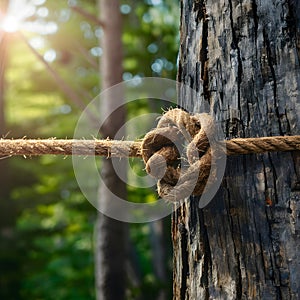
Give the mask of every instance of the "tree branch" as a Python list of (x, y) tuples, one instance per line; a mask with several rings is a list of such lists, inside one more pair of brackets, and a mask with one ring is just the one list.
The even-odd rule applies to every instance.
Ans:
[[(77, 94), (73, 89), (72, 87), (68, 85), (65, 81), (50, 65), (30, 44), (27, 40), (25, 36), (20, 32), (18, 32), (18, 33), (20, 37), (39, 61), (44, 65), (59, 87), (63, 92), (76, 106), (82, 110), (86, 110), (86, 104)], [(86, 111), (91, 121), (96, 124), (98, 123), (96, 116), (90, 111)]]
[(85, 60), (95, 69), (99, 69), (99, 64), (97, 60), (93, 58), (89, 51), (86, 49), (85, 49), (79, 42), (74, 45), (74, 49), (76, 47)]
[(105, 27), (105, 24), (96, 16), (83, 9), (82, 7), (77, 6), (73, 5), (75, 6), (70, 6), (71, 9), (77, 13), (81, 15), (87, 19), (102, 27)]

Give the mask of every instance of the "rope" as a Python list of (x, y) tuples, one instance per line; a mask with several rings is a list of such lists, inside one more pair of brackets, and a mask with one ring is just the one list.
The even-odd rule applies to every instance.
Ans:
[[(300, 136), (286, 137), (274, 137), (243, 139), (233, 139), (224, 143), (216, 140), (217, 132), (215, 127), (213, 118), (207, 114), (200, 114), (192, 115), (180, 109), (173, 109), (164, 114), (158, 123), (157, 128), (147, 133), (142, 142), (142, 156), (146, 166), (146, 171), (151, 175), (157, 179), (158, 194), (164, 199), (170, 201), (177, 201), (185, 198), (191, 195), (200, 196), (206, 188), (212, 186), (217, 178), (217, 168), (218, 162), (222, 160), (225, 154), (228, 155), (258, 153), (274, 151), (283, 151), (300, 150)], [(186, 149), (182, 148), (185, 143)], [(179, 153), (184, 153), (184, 155), (179, 155)]]
[[(61, 155), (65, 156), (76, 155), (89, 156), (93, 155), (107, 157), (117, 157), (121, 158), (130, 157), (142, 157), (141, 150), (142, 142), (140, 141), (96, 140), (88, 140), (56, 139), (53, 138), (49, 139), (0, 139), (0, 157), (21, 156)], [(243, 138), (237, 138), (225, 141), (227, 152), (225, 153), (229, 156), (245, 154), (256, 154), (268, 152), (283, 152), (300, 150), (300, 136), (275, 136), (273, 137)]]
[(141, 157), (140, 150), (141, 142), (108, 140), (88, 140), (56, 139), (52, 138), (50, 139), (10, 139), (0, 139), (0, 156), (19, 156), (17, 155), (26, 156), (55, 155), (62, 155), (66, 156), (71, 155), (79, 155), (88, 156), (93, 155), (109, 157)]
[(36, 156), (48, 154), (57, 155), (77, 155), (88, 156), (92, 155), (110, 157), (142, 157), (145, 163), (147, 172), (158, 180), (158, 192), (161, 197), (170, 201), (176, 201), (192, 195), (201, 195), (210, 179), (211, 165), (216, 164), (220, 151), (228, 155), (252, 154), (268, 152), (276, 152), (300, 150), (300, 136), (283, 136), (252, 138), (238, 138), (221, 142), (216, 140), (216, 130), (212, 117), (207, 114), (198, 114), (192, 115), (180, 109), (174, 109), (167, 112), (162, 116), (155, 129), (147, 133), (142, 141), (93, 140), (37, 139), (33, 140), (21, 139), (0, 139), (0, 158), (19, 155), (28, 156)]

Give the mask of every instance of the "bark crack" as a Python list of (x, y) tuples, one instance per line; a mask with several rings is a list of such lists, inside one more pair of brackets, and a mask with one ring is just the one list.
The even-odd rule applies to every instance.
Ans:
[(243, 71), (243, 68), (241, 56), (241, 52), (239, 46), (239, 40), (237, 35), (235, 29), (233, 18), (233, 7), (232, 0), (229, 0), (230, 16), (231, 27), (232, 33), (232, 46), (231, 44), (232, 49), (236, 50), (237, 51), (238, 67), (237, 81), (238, 89), (238, 109), (241, 113), (241, 87)]
[(273, 88), (274, 106), (277, 119), (278, 119), (279, 131), (281, 135), (284, 135), (281, 122), (280, 120), (280, 116), (278, 103), (277, 92), (277, 80), (275, 71), (274, 64), (276, 64), (276, 57), (273, 57), (272, 54), (271, 46), (265, 29), (263, 29), (263, 36), (266, 47), (267, 53), (267, 59), (271, 74), (273, 82)]
[(237, 275), (236, 282), (236, 299), (242, 299), (242, 278), (241, 271), (240, 260), (240, 256), (237, 252), (236, 254), (237, 265), (236, 268)]
[(236, 266), (234, 267), (235, 273), (235, 281), (236, 295), (236, 299), (242, 299), (242, 279), (241, 272), (240, 259), (240, 255), (237, 251), (237, 248), (235, 239), (233, 233), (234, 235), (234, 230), (233, 225), (234, 221), (232, 216), (230, 213), (230, 222), (232, 237), (233, 247), (235, 260), (236, 262)]
[[(270, 206), (266, 205), (265, 208), (266, 221), (267, 221), (269, 232), (268, 234), (270, 243), (270, 247), (269, 251), (270, 255), (270, 268), (269, 275), (273, 283), (275, 290), (277, 299), (280, 300), (282, 299), (282, 296), (280, 280), (280, 265), (279, 267), (276, 261), (276, 254), (280, 252), (279, 249), (279, 243), (277, 237), (275, 232), (274, 234), (272, 227), (275, 221), (274, 218), (273, 210), (273, 206)], [(266, 169), (265, 163), (263, 161), (264, 173), (265, 186), (265, 190), (266, 198), (268, 195), (268, 189)], [(273, 177), (275, 182), (274, 185), (276, 182), (276, 173), (273, 165), (272, 164), (271, 160), (269, 157), (271, 166), (274, 171), (274, 173)], [(275, 191), (275, 197), (277, 197), (277, 193)], [(276, 201), (278, 200), (277, 198)]]
[(188, 250), (187, 248), (188, 242), (187, 231), (184, 224), (180, 223), (178, 226), (180, 234), (180, 245), (182, 261), (181, 277), (182, 279), (180, 290), (180, 299), (184, 299), (187, 297), (185, 297), (187, 289), (187, 280), (189, 276), (188, 254)]
[(262, 241), (261, 234), (260, 232), (258, 233), (259, 241), (260, 253), (261, 261), (263, 269), (264, 277), (264, 282), (266, 282), (266, 276), (267, 272), (265, 262), (264, 256), (263, 253), (264, 255), (263, 251), (264, 247)]
[(297, 16), (297, 4), (299, 7), (299, 5), (296, 0), (287, 0), (286, 2), (288, 11), (286, 19), (286, 23), (289, 36), (290, 40), (294, 45), (296, 49), (298, 60), (300, 59), (300, 41), (299, 39), (300, 37), (298, 29), (299, 27), (298, 21), (299, 23), (299, 16)]
[[(257, 228), (256, 218), (256, 214), (253, 214), (253, 219), (255, 231), (256, 233), (257, 231), (259, 250), (259, 256), (261, 259), (261, 264), (264, 276), (264, 281), (266, 284), (266, 276), (267, 272), (265, 263), (264, 254), (263, 250), (264, 248), (260, 231), (258, 227)], [(256, 270), (258, 275), (259, 273), (259, 269), (260, 269), (258, 265), (259, 261), (256, 261)], [(254, 251), (257, 256), (257, 252), (254, 245)], [(253, 237), (253, 240), (255, 240), (255, 237)], [(260, 281), (261, 279), (262, 278), (257, 279)]]
[[(235, 233), (234, 226), (234, 222), (232, 214), (230, 212), (232, 207), (230, 204), (231, 194), (229, 190), (229, 188), (227, 188), (228, 198), (228, 206), (229, 210), (228, 213), (230, 228), (231, 236), (233, 245), (234, 259), (235, 257), (236, 264), (234, 268), (235, 274), (235, 285), (236, 299), (242, 299), (242, 279), (241, 272), (240, 259), (240, 255), (237, 251), (236, 240), (235, 242), (234, 231)], [(239, 233), (241, 233), (239, 223), (238, 221)]]
[(209, 80), (208, 67), (208, 20), (207, 16), (206, 7), (204, 1), (201, 1), (202, 3), (201, 7), (199, 7), (199, 11), (201, 11), (201, 16), (203, 24), (202, 33), (202, 39), (200, 52), (201, 72), (201, 79), (203, 82), (203, 89), (204, 99), (210, 102)]
[[(252, 0), (252, 6), (253, 16), (254, 26), (255, 42), (257, 45), (258, 30), (258, 26), (259, 20), (257, 12), (257, 5), (256, 0)], [(256, 53), (257, 51), (257, 46), (256, 48)]]
[(274, 201), (276, 205), (278, 203), (278, 199), (277, 186), (276, 182), (278, 177), (277, 174), (275, 166), (272, 160), (271, 155), (272, 154), (268, 153), (268, 156), (272, 170), (273, 174), (272, 179), (273, 177), (274, 193), (275, 201)]
[(278, 243), (274, 236), (272, 228), (272, 224), (274, 223), (274, 218), (272, 210), (272, 207), (266, 206), (265, 209), (266, 219), (268, 224), (269, 234), (268, 233), (270, 244), (270, 250), (269, 248), (270, 254), (270, 268), (269, 275), (272, 281), (276, 291), (276, 293), (279, 298), (276, 299), (281, 299), (280, 294), (281, 294), (280, 289), (280, 285), (279, 274), (280, 272), (278, 267), (276, 263), (276, 258), (275, 258), (278, 246)]
[(209, 300), (210, 297), (209, 292), (209, 287), (208, 289), (209, 283), (209, 278), (210, 276), (212, 263), (211, 258), (211, 252), (208, 234), (206, 224), (205, 226), (203, 210), (202, 209), (199, 211), (200, 231), (201, 237), (203, 241), (204, 253), (203, 276), (202, 274), (201, 279), (201, 285), (204, 287), (205, 291), (205, 299), (203, 300)]

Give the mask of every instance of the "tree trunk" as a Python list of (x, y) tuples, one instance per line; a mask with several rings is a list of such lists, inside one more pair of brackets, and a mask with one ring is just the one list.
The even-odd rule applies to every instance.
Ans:
[[(149, 224), (150, 228), (150, 237), (152, 256), (152, 262), (155, 276), (158, 281), (163, 285), (165, 285), (167, 278), (167, 270), (166, 257), (167, 259), (166, 250), (166, 239), (164, 229), (164, 220), (158, 220)], [(163, 300), (167, 299), (167, 295), (166, 290), (161, 288), (156, 300)]]
[[(226, 170), (221, 187), (212, 201), (204, 209), (199, 209), (197, 198), (190, 199), (174, 213), (172, 230), (174, 251), (174, 299), (300, 299), (300, 262), (299, 258), (300, 244), (300, 152), (240, 156), (228, 158)], [(300, 81), (299, 62), (300, 46), (300, 1), (267, 0), (263, 1), (249, 0), (240, 1), (182, 0), (180, 64), (179, 62), (178, 80), (190, 86), (198, 92), (195, 100), (181, 95), (180, 104), (191, 112), (198, 112), (202, 108), (208, 110), (220, 124), (226, 138), (286, 135), (295, 135), (300, 133), (300, 99), (299, 95)]]
[[(18, 259), (18, 251), (16, 245), (16, 238), (15, 225), (17, 216), (16, 209), (16, 204), (10, 199), (11, 181), (11, 176), (9, 170), (9, 161), (0, 157), (0, 299), (19, 299), (19, 294), (20, 276), (19, 278), (20, 267)], [(0, 138), (5, 137), (7, 133), (5, 115), (5, 100), (7, 84), (5, 78), (6, 70), (7, 68), (9, 35), (0, 30)], [(0, 4), (0, 14), (3, 12), (4, 16), (7, 9), (8, 1), (2, 1)]]
[[(5, 99), (5, 69), (7, 62), (7, 37), (5, 32), (0, 29), (0, 137), (1, 137), (6, 134), (5, 133), (5, 116), (4, 109), (5, 103), (4, 105)], [(5, 12), (7, 8), (7, 1), (2, 2), (4, 3), (0, 3), (0, 15), (5, 13)]]
[[(97, 223), (95, 228), (96, 244), (96, 291), (98, 300), (107, 300), (124, 299), (125, 295), (125, 268), (127, 256), (126, 253), (127, 247), (126, 243), (127, 231), (127, 224), (112, 219), (100, 213), (99, 212)], [(101, 21), (104, 25), (103, 32), (101, 39), (101, 46), (103, 50), (100, 73), (102, 86), (102, 91), (122, 81), (122, 25), (119, 4), (119, 0), (100, 0), (99, 3)], [(113, 198), (109, 191), (111, 191), (121, 198), (126, 200), (126, 185), (115, 172), (111, 159), (104, 159), (101, 165), (101, 174), (103, 183), (100, 187), (99, 192), (99, 197), (100, 205), (111, 205)], [(113, 138), (125, 122), (125, 109), (121, 108), (114, 112), (109, 116), (104, 115), (109, 109), (109, 105), (115, 105), (116, 101), (123, 102), (123, 97), (121, 89), (113, 89), (110, 93), (106, 93), (108, 99), (103, 99), (104, 107), (101, 107), (101, 112), (107, 119), (101, 131), (102, 136)], [(125, 164), (120, 170), (126, 171)], [(119, 165), (125, 162), (119, 161)], [(124, 174), (121, 178), (125, 178)], [(104, 188), (104, 183), (107, 188)]]

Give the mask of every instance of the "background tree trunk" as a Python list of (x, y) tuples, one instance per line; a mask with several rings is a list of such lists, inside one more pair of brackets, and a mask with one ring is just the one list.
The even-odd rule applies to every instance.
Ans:
[[(19, 261), (16, 259), (17, 253), (15, 224), (17, 215), (16, 210), (16, 204), (10, 199), (10, 192), (11, 180), (9, 169), (9, 163), (7, 160), (0, 157), (0, 299), (19, 299), (19, 286), (20, 282), (19, 275)], [(0, 138), (5, 137), (7, 133), (5, 114), (5, 100), (6, 84), (5, 77), (8, 59), (8, 48), (9, 38), (7, 34), (0, 29)], [(5, 13), (7, 9), (8, 1), (1, 1), (0, 6), (0, 13), (6, 14)]]
[[(5, 129), (6, 131), (5, 112), (5, 71), (7, 63), (7, 43), (8, 37), (6, 33), (1, 28), (0, 31), (0, 137), (1, 137), (6, 134)], [(6, 9), (7, 11), (8, 2), (7, 0), (3, 1), (1, 1), (0, 6), (0, 16), (5, 15)]]
[[(167, 282), (167, 262), (166, 264), (167, 258), (166, 251), (168, 251), (167, 246), (164, 228), (166, 224), (163, 222), (166, 220), (157, 220), (149, 224), (150, 228), (150, 237), (152, 256), (152, 262), (155, 276), (159, 282), (163, 285)], [(161, 289), (156, 299), (157, 300), (163, 300), (167, 299), (166, 289)]]
[[(222, 186), (210, 204), (203, 209), (199, 209), (197, 199), (191, 199), (174, 213), (172, 230), (174, 251), (174, 299), (300, 299), (300, 262), (299, 258), (300, 244), (300, 152), (240, 156), (227, 159), (227, 166)], [(182, 0), (180, 65), (179, 63), (178, 80), (187, 84), (197, 91), (197, 99), (182, 96), (180, 104), (193, 112), (198, 112), (204, 108), (209, 109), (215, 116), (222, 127), (226, 138), (284, 135), (295, 135), (300, 133), (300, 99), (299, 95), (300, 75), (299, 69), (300, 3), (296, 1), (274, 1), (236, 0), (222, 1)]]
[(4, 77), (6, 59), (5, 58), (6, 56), (5, 33), (4, 33), (0, 31), (0, 51), (1, 49), (0, 56), (0, 130), (1, 138), (5, 133), (5, 128), (4, 109), (4, 96), (5, 78)]
[[(119, 222), (99, 213), (97, 223), (95, 228), (96, 246), (96, 292), (98, 300), (107, 300), (124, 299), (126, 282), (125, 272), (127, 244), (126, 242), (127, 232), (127, 227), (126, 223)], [(116, 84), (121, 82), (123, 73), (122, 64), (123, 57), (122, 52), (122, 21), (120, 13), (120, 5), (118, 0), (99, 0), (100, 20), (104, 25), (101, 40), (101, 46), (103, 50), (103, 54), (101, 60), (101, 69), (100, 73), (102, 90), (107, 89)], [(126, 199), (126, 185), (116, 174), (110, 159), (102, 160), (101, 171), (102, 180), (107, 187), (106, 189), (101, 185), (99, 191), (99, 200), (102, 205), (111, 205), (113, 200), (111, 195), (107, 190), (114, 192), (119, 198)], [(101, 131), (102, 137), (107, 137), (114, 138), (119, 129), (125, 122), (125, 112), (124, 108), (120, 108), (109, 116), (104, 114), (109, 111), (108, 107), (117, 101), (122, 103), (123, 99), (122, 91), (119, 89), (114, 89), (109, 95), (109, 99), (103, 99), (106, 107), (101, 107), (102, 113), (108, 118)], [(126, 171), (125, 165), (120, 170)], [(121, 160), (119, 164), (124, 163)]]

